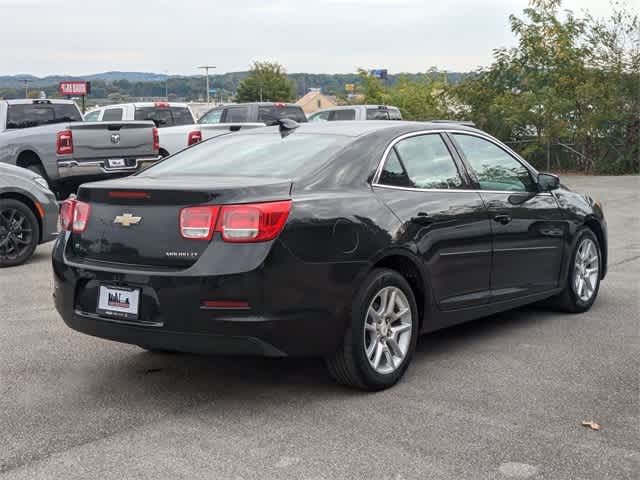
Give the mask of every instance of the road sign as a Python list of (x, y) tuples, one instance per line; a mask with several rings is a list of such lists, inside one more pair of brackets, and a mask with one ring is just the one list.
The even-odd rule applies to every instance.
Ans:
[(351, 84), (353, 83), (349, 84), (345, 84), (345, 91), (349, 92), (353, 92), (355, 89), (355, 84)]

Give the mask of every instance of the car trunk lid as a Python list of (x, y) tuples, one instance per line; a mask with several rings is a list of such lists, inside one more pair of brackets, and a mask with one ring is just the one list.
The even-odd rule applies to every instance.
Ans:
[(221, 240), (216, 236), (210, 241), (183, 238), (180, 232), (180, 212), (182, 208), (198, 205), (222, 205), (280, 201), (290, 199), (292, 182), (286, 179), (251, 177), (188, 177), (154, 178), (145, 176), (85, 184), (79, 189), (78, 200), (89, 203), (91, 209), (86, 230), (81, 233), (73, 233), (70, 244), (75, 258), (82, 260), (168, 268), (186, 268), (193, 264), (210, 244)]

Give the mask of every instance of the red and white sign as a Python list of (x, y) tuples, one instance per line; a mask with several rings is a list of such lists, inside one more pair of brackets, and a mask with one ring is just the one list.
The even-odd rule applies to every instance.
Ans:
[(84, 81), (64, 81), (59, 83), (59, 91), (61, 95), (78, 96), (84, 96), (88, 94), (88, 82)]

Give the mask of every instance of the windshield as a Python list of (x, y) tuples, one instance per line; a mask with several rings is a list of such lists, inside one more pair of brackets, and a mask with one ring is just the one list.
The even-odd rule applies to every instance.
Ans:
[(312, 163), (322, 164), (349, 140), (345, 136), (297, 134), (295, 132), (282, 139), (279, 134), (244, 134), (235, 133), (220, 136), (173, 155), (165, 160), (146, 170), (139, 175), (152, 177), (177, 175), (242, 176), (295, 177), (302, 167)]
[(9, 104), (7, 116), (7, 129), (18, 129), (34, 127), (42, 125), (66, 122), (71, 122), (82, 121), (82, 117), (78, 109), (74, 104), (66, 103), (59, 104), (53, 103), (34, 103), (30, 104)]
[(195, 123), (193, 118), (188, 108), (184, 107), (142, 107), (135, 110), (135, 120), (151, 120), (159, 127), (165, 127), (177, 125), (186, 125)]

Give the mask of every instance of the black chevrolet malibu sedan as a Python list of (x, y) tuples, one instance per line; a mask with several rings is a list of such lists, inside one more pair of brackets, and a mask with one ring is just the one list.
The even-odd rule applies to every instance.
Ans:
[(539, 173), (499, 141), (477, 129), (457, 124), (396, 122), (334, 122), (299, 125), (289, 124), (226, 134), (181, 151), (136, 176), (82, 185), (77, 198), (61, 206), (63, 230), (53, 250), (56, 307), (69, 327), (91, 335), (138, 345), (146, 349), (209, 353), (324, 357), (331, 375), (341, 383), (376, 391), (394, 385), (408, 368), (419, 334), (530, 303), (544, 300), (568, 312), (586, 312), (594, 302), (607, 265), (607, 234), (601, 206), (589, 197), (569, 190), (554, 175)]

